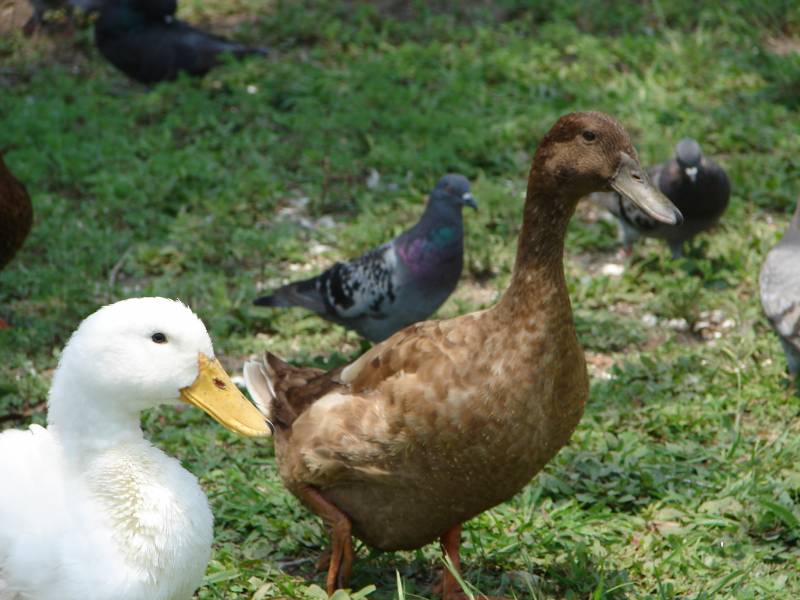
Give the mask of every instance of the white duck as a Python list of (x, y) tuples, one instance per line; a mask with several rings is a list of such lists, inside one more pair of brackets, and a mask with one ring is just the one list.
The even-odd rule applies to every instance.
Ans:
[(195, 477), (170, 457), (144, 439), (139, 416), (142, 409), (184, 401), (195, 404), (231, 430), (250, 436), (269, 434), (268, 426), (258, 411), (241, 394), (214, 357), (211, 340), (201, 320), (181, 302), (160, 298), (129, 299), (104, 307), (83, 321), (64, 349), (49, 394), (48, 427), (32, 426), (28, 431), (12, 430), (0, 433), (0, 600), (182, 600), (190, 598), (201, 582), (210, 555), (213, 519), (207, 500)]

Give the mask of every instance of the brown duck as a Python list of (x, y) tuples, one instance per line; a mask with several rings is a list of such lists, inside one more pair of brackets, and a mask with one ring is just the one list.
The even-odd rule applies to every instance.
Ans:
[[(5, 164), (0, 152), (0, 271), (8, 264), (22, 245), (31, 228), (33, 215), (31, 201), (24, 186), (13, 176)], [(8, 325), (0, 317), (0, 328), (4, 328)]]
[[(447, 320), (422, 322), (405, 328), (343, 368), (330, 371), (294, 367), (269, 354), (244, 366), (248, 390), (274, 427), (276, 459), (285, 486), (330, 527), (332, 544), (327, 580), (328, 593), (347, 585), (353, 557), (351, 534), (381, 550), (415, 549), (438, 539), (458, 569), (461, 524), (516, 494), (566, 444), (581, 417), (588, 394), (588, 378), (582, 349), (576, 337), (563, 267), (564, 235), (579, 198), (593, 191), (613, 189), (630, 198), (652, 217), (673, 224), (681, 221), (680, 212), (651, 184), (623, 127), (603, 113), (587, 112), (562, 116), (541, 141), (531, 167), (520, 237), (510, 286), (494, 308)], [(445, 568), (441, 595), (447, 600), (465, 598), (454, 577)]]

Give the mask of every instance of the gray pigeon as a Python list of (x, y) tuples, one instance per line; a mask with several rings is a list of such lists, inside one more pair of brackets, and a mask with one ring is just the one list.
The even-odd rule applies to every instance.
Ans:
[(464, 205), (476, 208), (468, 180), (460, 174), (447, 174), (438, 181), (429, 198), (425, 211), (417, 224), (396, 238), (350, 261), (337, 263), (316, 277), (292, 283), (254, 301), (255, 305), (277, 307), (303, 307), (324, 318), (356, 331), (373, 342), (381, 341), (406, 326), (427, 318), (439, 308), (456, 287), (463, 266), (463, 230), (462, 209)]
[(592, 198), (616, 216), (619, 223), (624, 255), (632, 254), (632, 244), (641, 237), (652, 237), (666, 240), (675, 259), (681, 257), (683, 243), (692, 240), (695, 235), (712, 227), (728, 207), (730, 192), (729, 180), (724, 170), (708, 157), (704, 156), (699, 145), (695, 140), (688, 138), (677, 143), (674, 157), (668, 161), (650, 168), (648, 172), (652, 180), (667, 197), (678, 207), (684, 218), (682, 225), (673, 226), (658, 222), (648, 216), (629, 200), (613, 192), (603, 192), (592, 194)]
[(762, 307), (773, 327), (779, 335), (787, 360), (790, 374), (797, 381), (800, 370), (800, 200), (787, 230), (781, 240), (768, 254), (760, 272), (759, 283)]

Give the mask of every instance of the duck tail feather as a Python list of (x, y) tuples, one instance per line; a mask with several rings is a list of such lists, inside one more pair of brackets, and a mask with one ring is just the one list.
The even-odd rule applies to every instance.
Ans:
[(261, 359), (246, 363), (243, 370), (246, 385), (258, 408), (274, 427), (289, 429), (298, 415), (292, 404), (291, 396), (293, 388), (303, 386), (306, 377), (315, 370), (298, 368), (269, 352), (265, 352)]
[(270, 373), (267, 368), (266, 361), (258, 360), (255, 360), (246, 362), (243, 368), (243, 373), (246, 386), (252, 398), (255, 405), (265, 418), (272, 422), (273, 403), (276, 396)]

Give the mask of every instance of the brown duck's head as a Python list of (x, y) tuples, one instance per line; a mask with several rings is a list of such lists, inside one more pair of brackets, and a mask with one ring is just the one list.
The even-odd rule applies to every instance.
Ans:
[(529, 185), (541, 186), (546, 182), (551, 188), (550, 198), (574, 202), (592, 192), (613, 190), (630, 199), (647, 214), (658, 221), (675, 225), (683, 221), (680, 211), (652, 184), (646, 171), (641, 166), (629, 136), (620, 123), (608, 115), (598, 112), (574, 112), (561, 117), (540, 142), (533, 163)]

